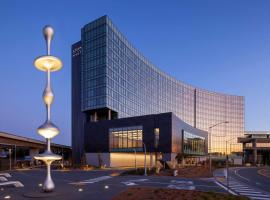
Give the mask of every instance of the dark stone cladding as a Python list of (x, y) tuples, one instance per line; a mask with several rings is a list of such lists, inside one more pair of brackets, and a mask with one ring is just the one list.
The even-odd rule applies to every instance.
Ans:
[[(109, 152), (109, 128), (116, 128), (134, 126), (143, 126), (143, 142), (146, 144), (148, 152), (155, 152), (154, 142), (155, 140), (154, 129), (159, 127), (160, 131), (160, 137), (159, 142), (158, 151), (164, 153), (182, 153), (182, 134), (183, 130), (190, 132), (197, 135), (205, 137), (207, 142), (207, 132), (197, 129), (189, 125), (176, 117), (173, 113), (169, 112), (170, 113), (165, 113), (148, 115), (111, 120), (107, 120), (96, 122), (85, 122), (85, 131), (84, 135), (85, 145), (84, 147), (86, 152), (93, 153), (98, 152), (102, 153)], [(206, 146), (205, 152), (207, 152), (207, 144)]]
[(72, 113), (72, 154), (74, 164), (82, 162), (81, 161), (81, 154), (82, 156), (84, 151), (83, 147), (84, 141), (83, 131), (83, 127), (84, 121), (86, 116), (85, 113), (81, 112), (81, 84), (77, 84), (82, 82), (81, 81), (81, 75), (80, 77), (81, 71), (81, 43), (80, 41), (72, 45), (71, 51), (72, 65), (72, 75), (71, 80), (72, 78), (72, 86), (71, 84), (72, 91), (72, 97), (71, 101), (72, 109), (71, 107)]

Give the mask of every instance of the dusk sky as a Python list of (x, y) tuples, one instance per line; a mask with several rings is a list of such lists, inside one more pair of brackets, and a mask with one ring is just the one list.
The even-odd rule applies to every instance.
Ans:
[(45, 73), (37, 70), (33, 65), (34, 58), (45, 54), (46, 47), (42, 32), (43, 25), (50, 24), (55, 28), (55, 35), (52, 45), (52, 54), (62, 59), (64, 65), (61, 71), (52, 74), (52, 85), (55, 95), (55, 99), (52, 109), (52, 121), (61, 129), (61, 133), (52, 142), (71, 145), (71, 45), (80, 39), (80, 30), (84, 25), (101, 16), (108, 15), (119, 29), (137, 49), (145, 55), (149, 60), (163, 71), (182, 81), (208, 90), (245, 96), (245, 130), (270, 130), (270, 1), (226, 0), (196, 0), (176, 1), (138, 0), (134, 1), (122, 0), (55, 1), (26, 1), (0, 0), (0, 54), (1, 64), (0, 89), (1, 93), (0, 104), (0, 130), (10, 133), (43, 140), (36, 132), (36, 128), (45, 122), (45, 107), (41, 98), (45, 85)]

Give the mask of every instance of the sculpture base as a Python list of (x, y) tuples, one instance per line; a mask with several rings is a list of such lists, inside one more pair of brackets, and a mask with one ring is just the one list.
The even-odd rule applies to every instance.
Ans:
[(44, 198), (57, 196), (62, 194), (57, 192), (58, 191), (49, 192), (45, 192), (42, 190), (35, 192), (31, 192), (23, 194), (24, 197), (31, 198)]

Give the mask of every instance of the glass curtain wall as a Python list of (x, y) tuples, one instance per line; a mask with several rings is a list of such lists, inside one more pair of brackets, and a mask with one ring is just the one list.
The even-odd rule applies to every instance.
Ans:
[(183, 131), (183, 139), (184, 143), (183, 146), (184, 154), (189, 155), (205, 155), (205, 138), (185, 131)]

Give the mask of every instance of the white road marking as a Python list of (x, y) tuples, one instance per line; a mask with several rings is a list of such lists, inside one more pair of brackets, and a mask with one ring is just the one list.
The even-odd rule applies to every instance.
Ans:
[(269, 195), (260, 194), (246, 193), (239, 193), (242, 195), (249, 196), (250, 198), (255, 197), (266, 197), (270, 198)]
[(193, 181), (181, 181), (175, 180), (171, 180), (171, 183), (180, 184), (188, 184), (193, 185)]
[(191, 186), (179, 185), (169, 185), (166, 187), (173, 189), (179, 189), (179, 190), (183, 189), (188, 190), (195, 190), (195, 186)]
[(269, 198), (259, 197), (250, 197), (251, 199), (258, 200), (270, 200), (270, 196)]
[(133, 182), (121, 182), (127, 186), (130, 186), (139, 185)]
[(6, 176), (4, 177), (10, 178), (12, 176), (8, 173), (0, 173), (0, 176)]
[(140, 184), (158, 184), (166, 186), (169, 188), (178, 189), (194, 190), (195, 188), (194, 184), (193, 186), (193, 181), (186, 181), (176, 180), (172, 180), (169, 182), (162, 182), (154, 181), (147, 179), (131, 179), (133, 180), (129, 180), (121, 182), (127, 186), (132, 186)]
[(91, 179), (81, 181), (77, 182), (73, 182), (69, 184), (90, 184), (95, 183), (106, 180), (112, 178), (111, 176), (102, 176), (100, 177), (99, 177)]
[[(230, 188), (226, 187), (227, 182), (225, 181), (221, 182), (224, 183), (219, 185), (227, 190), (231, 190), (230, 189), (236, 194), (238, 194), (243, 195), (249, 197), (250, 199), (259, 200), (270, 200), (270, 196), (261, 192), (256, 190), (256, 189), (251, 187), (246, 184), (239, 182), (233, 179), (229, 183), (229, 187)], [(237, 174), (235, 169), (235, 174), (240, 177), (247, 180), (249, 180), (244, 177), (241, 177), (241, 175)]]
[[(242, 195), (246, 194), (252, 194), (250, 193), (254, 194), (258, 194), (258, 195), (263, 193), (259, 192), (258, 192), (246, 190), (244, 191), (237, 191), (238, 194), (244, 194)], [(246, 196), (248, 195), (244, 195)]]
[(133, 179), (131, 180), (130, 180), (122, 182), (121, 183), (125, 184), (126, 186), (130, 186), (139, 185), (135, 183), (144, 182), (150, 179)]
[(241, 176), (238, 172), (238, 170), (241, 170), (239, 169), (235, 170), (234, 171), (235, 175), (241, 178), (246, 180), (247, 181), (251, 181), (245, 177)]
[(0, 181), (8, 181), (8, 179), (6, 177), (0, 176)]
[(143, 182), (148, 180), (150, 179), (135, 179), (126, 181), (127, 182)]
[(218, 181), (214, 181), (214, 182), (225, 190), (234, 195), (236, 195), (238, 194), (234, 192), (220, 183)]
[(0, 186), (8, 186), (13, 185), (15, 187), (24, 187), (24, 186), (21, 182), (17, 181), (9, 181), (1, 183), (0, 182)]

